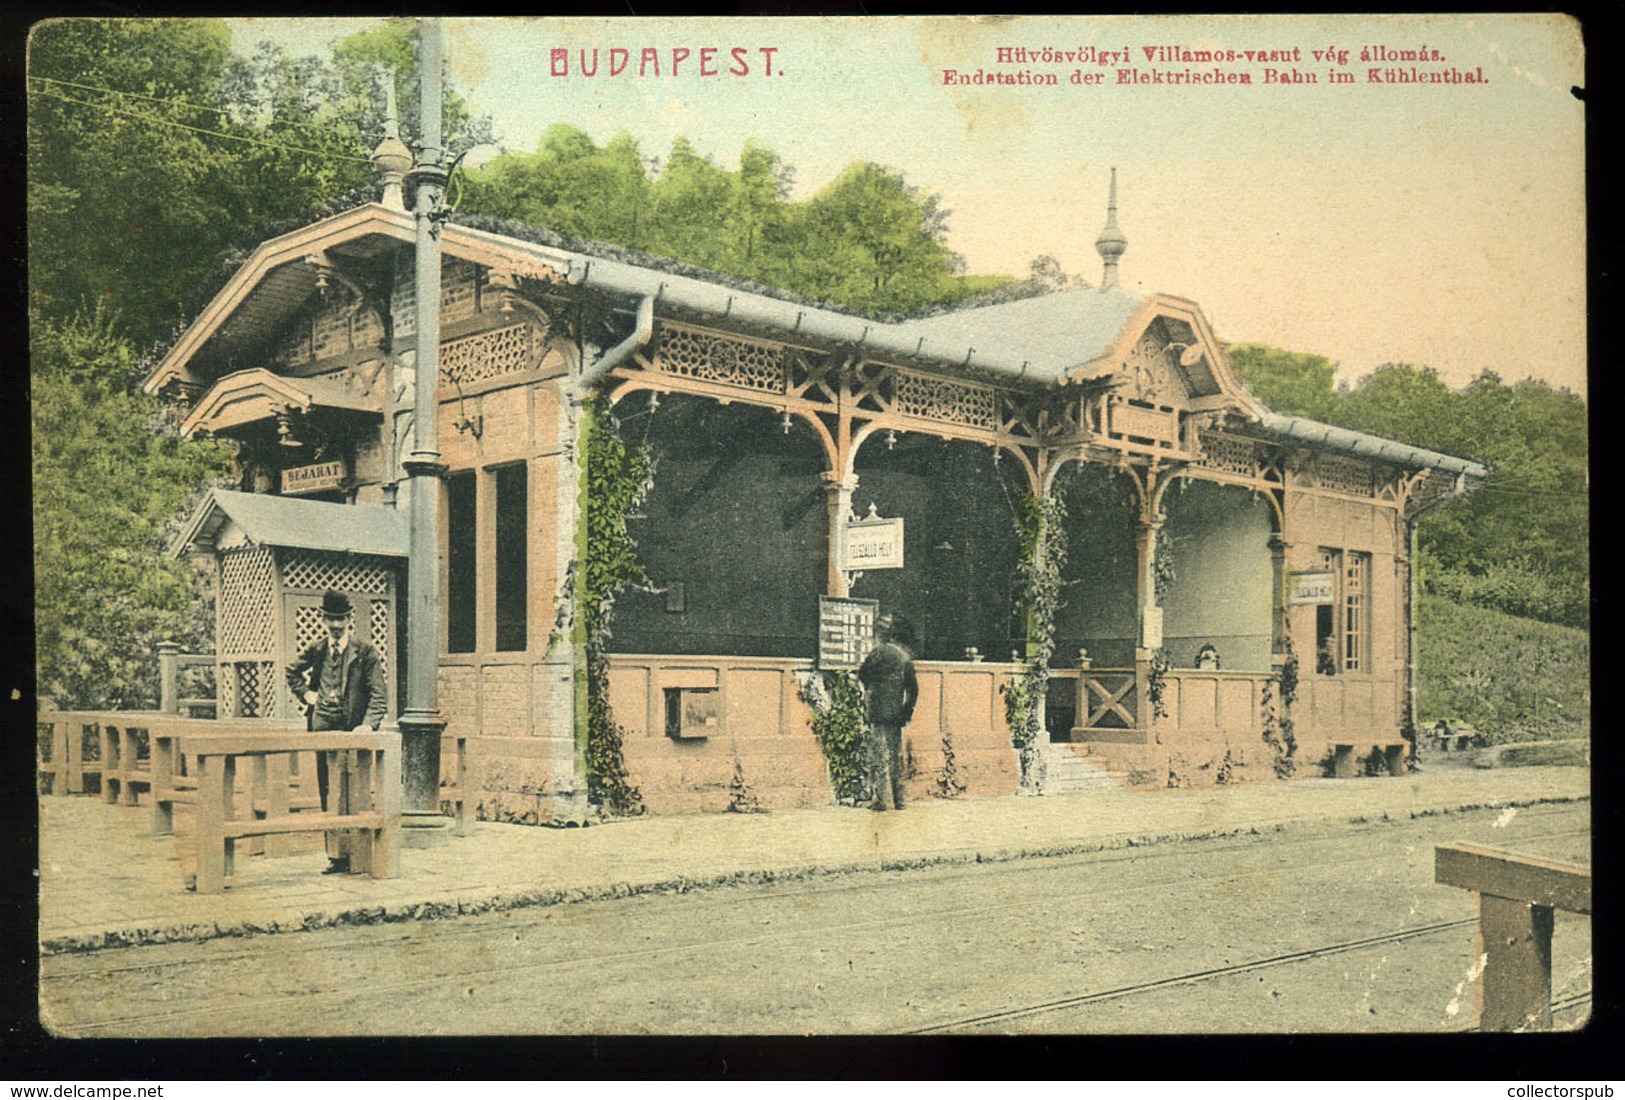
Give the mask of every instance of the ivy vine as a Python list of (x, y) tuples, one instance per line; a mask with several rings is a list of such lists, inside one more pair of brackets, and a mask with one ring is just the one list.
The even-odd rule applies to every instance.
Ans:
[(608, 699), (608, 664), (606, 652), (616, 595), (628, 586), (649, 584), (625, 519), (645, 497), (653, 483), (654, 462), (645, 448), (629, 446), (619, 436), (619, 424), (602, 396), (583, 404), (579, 442), (584, 451), (587, 483), (583, 513), (585, 536), (584, 568), (571, 582), (580, 584), (578, 612), (584, 632), (588, 714), (586, 757), (589, 800), (610, 813), (623, 816), (639, 815), (645, 808), (640, 790), (630, 783), (624, 757), (625, 729), (615, 721)]
[(1277, 682), (1265, 680), (1261, 697), (1262, 725), (1262, 740), (1272, 750), (1274, 774), (1279, 778), (1289, 778), (1296, 772), (1296, 755), (1298, 747), (1295, 736), (1295, 723), (1291, 713), (1299, 685), (1299, 663), (1288, 637), (1284, 643), (1285, 655)]
[(1031, 787), (1041, 782), (1039, 748), (1042, 742), (1041, 704), (1046, 694), (1055, 641), (1055, 617), (1061, 605), (1062, 576), (1067, 556), (1065, 522), (1067, 513), (1064, 500), (1055, 494), (1026, 494), (1018, 503), (1015, 516), (1019, 547), (1016, 576), (1021, 594), (1021, 608), (1026, 628), (1028, 659), (1021, 673), (1001, 687), (1005, 704), (1005, 716), (1013, 745), (1019, 752), (1022, 785)]
[(961, 777), (953, 744), (951, 733), (945, 731), (941, 741), (941, 745), (944, 758), (942, 769), (937, 775), (934, 796), (943, 799), (953, 799), (963, 796), (968, 786)]
[(866, 804), (872, 799), (864, 757), (864, 740), (866, 729), (865, 696), (855, 673), (848, 670), (831, 670), (798, 676), (798, 694), (813, 712), (811, 726), (824, 755), (837, 802), (858, 805)]
[(1167, 676), (1172, 667), (1172, 661), (1166, 649), (1159, 647), (1152, 654), (1147, 676), (1146, 695), (1152, 711), (1152, 721), (1168, 717), (1165, 700)]

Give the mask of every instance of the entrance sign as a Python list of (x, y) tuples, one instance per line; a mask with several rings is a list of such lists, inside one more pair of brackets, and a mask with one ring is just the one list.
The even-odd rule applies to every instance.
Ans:
[(1332, 573), (1324, 571), (1296, 572), (1288, 574), (1288, 606), (1321, 605), (1328, 605), (1334, 602), (1334, 586)]
[(342, 459), (303, 466), (282, 470), (282, 494), (287, 495), (300, 495), (341, 489), (346, 478), (346, 471)]
[(878, 611), (878, 601), (874, 600), (820, 596), (819, 650), (818, 663), (821, 669), (856, 669), (874, 645), (875, 623)]
[(844, 530), (845, 543), (842, 566), (848, 571), (862, 571), (884, 569), (899, 569), (904, 567), (904, 521), (902, 517), (881, 518), (876, 515), (875, 508), (872, 504), (865, 519), (848, 522)]

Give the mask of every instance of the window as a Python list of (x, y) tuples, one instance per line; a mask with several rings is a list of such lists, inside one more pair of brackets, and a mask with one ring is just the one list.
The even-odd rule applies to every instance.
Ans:
[(495, 508), (496, 517), (494, 562), (495, 572), (495, 649), (499, 651), (524, 650), (527, 646), (527, 527), (527, 466), (520, 464), (494, 470)]
[(1344, 670), (1355, 672), (1365, 670), (1364, 655), (1369, 634), (1368, 611), (1369, 605), (1368, 596), (1370, 569), (1370, 554), (1352, 552), (1346, 555), (1342, 591), (1343, 613), (1343, 637), (1342, 660)]
[(447, 581), (447, 603), (448, 625), (447, 652), (468, 653), (476, 650), (477, 514), (475, 474), (470, 470), (451, 474), (445, 478), (448, 528)]
[(1333, 590), (1332, 602), (1316, 606), (1316, 673), (1320, 675), (1367, 671), (1370, 630), (1370, 600), (1371, 554), (1321, 547), (1318, 568), (1331, 577)]

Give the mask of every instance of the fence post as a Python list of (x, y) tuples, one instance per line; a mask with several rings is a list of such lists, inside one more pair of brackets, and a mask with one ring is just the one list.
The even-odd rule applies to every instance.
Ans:
[(181, 646), (176, 641), (164, 640), (156, 644), (159, 664), (160, 686), (160, 697), (159, 710), (166, 714), (179, 714), (178, 689), (178, 671)]

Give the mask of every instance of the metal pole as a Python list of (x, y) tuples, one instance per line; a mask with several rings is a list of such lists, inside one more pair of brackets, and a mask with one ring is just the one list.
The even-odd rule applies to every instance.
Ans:
[[(402, 737), (404, 826), (422, 829), (439, 823), (439, 789), (440, 735), (446, 724), (438, 709), (437, 688), (440, 626), (438, 516), (443, 468), (437, 442), (441, 268), (439, 229), (447, 176), (441, 150), (441, 50), (439, 21), (425, 18), (420, 25), (419, 56), (421, 148), (408, 178), (416, 221), (415, 254), (416, 333), (413, 449), (402, 465), (410, 477), (406, 704), (399, 718)], [(411, 846), (410, 834), (402, 840)]]

